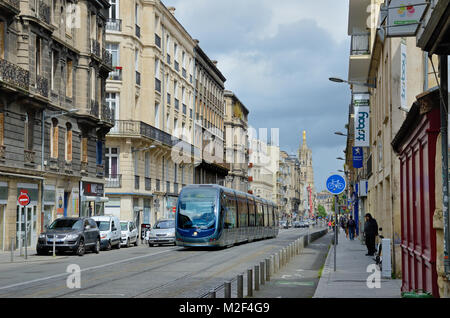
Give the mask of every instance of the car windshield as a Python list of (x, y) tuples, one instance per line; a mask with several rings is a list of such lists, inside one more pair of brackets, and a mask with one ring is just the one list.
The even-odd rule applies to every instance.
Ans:
[(189, 189), (184, 191), (179, 199), (179, 203), (178, 226), (182, 229), (196, 228), (199, 229), (211, 229), (215, 227), (215, 207), (217, 194), (217, 190), (213, 189)]
[(175, 221), (173, 220), (164, 220), (166, 221), (161, 221), (157, 222), (154, 226), (154, 229), (166, 229), (175, 228)]
[(127, 231), (128, 229), (128, 223), (126, 222), (122, 222), (120, 223), (121, 227), (121, 231)]
[(57, 230), (80, 230), (82, 229), (83, 221), (80, 219), (56, 219), (48, 228), (48, 229)]
[(96, 223), (100, 231), (109, 231), (110, 229), (110, 222), (108, 221), (96, 221)]

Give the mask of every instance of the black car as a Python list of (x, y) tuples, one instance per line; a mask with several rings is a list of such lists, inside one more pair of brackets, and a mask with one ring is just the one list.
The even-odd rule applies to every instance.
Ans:
[(73, 217), (75, 218), (64, 217), (55, 220), (52, 224), (47, 227), (45, 232), (40, 234), (36, 248), (38, 255), (46, 255), (48, 252), (53, 250), (53, 245), (55, 242), (55, 250), (59, 252), (62, 251), (70, 251), (77, 255), (82, 256), (86, 251), (86, 249), (90, 249), (98, 254), (100, 250), (100, 232), (95, 221), (91, 218)]

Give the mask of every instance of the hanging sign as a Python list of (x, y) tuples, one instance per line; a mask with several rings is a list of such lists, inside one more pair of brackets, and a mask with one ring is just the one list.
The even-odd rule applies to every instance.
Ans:
[(370, 106), (370, 95), (366, 93), (362, 94), (353, 94), (353, 103), (355, 112), (354, 116), (355, 138), (355, 147), (370, 147)]
[(400, 37), (415, 36), (428, 3), (423, 0), (391, 0), (388, 9), (387, 24), (386, 29), (388, 37)]
[(363, 166), (363, 148), (361, 147), (353, 147), (353, 168), (362, 168)]

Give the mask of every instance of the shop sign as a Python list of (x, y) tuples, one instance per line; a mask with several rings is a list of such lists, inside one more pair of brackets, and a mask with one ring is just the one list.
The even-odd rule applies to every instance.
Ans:
[(355, 147), (370, 147), (370, 106), (370, 94), (353, 94), (353, 103), (355, 107), (354, 121), (355, 133)]
[(391, 0), (388, 8), (387, 27), (387, 37), (400, 37), (415, 36), (428, 3), (424, 0)]
[(363, 166), (363, 148), (361, 147), (353, 147), (353, 168), (362, 168)]
[(92, 196), (103, 197), (104, 195), (104, 185), (95, 183), (82, 182), (82, 191), (83, 191), (82, 195), (87, 196)]
[(56, 193), (56, 213), (59, 215), (64, 215), (64, 189), (62, 188), (57, 188)]

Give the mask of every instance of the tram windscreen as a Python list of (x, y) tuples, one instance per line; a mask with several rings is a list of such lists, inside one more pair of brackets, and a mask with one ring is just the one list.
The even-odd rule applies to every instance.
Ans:
[(182, 229), (188, 229), (193, 228), (205, 230), (214, 228), (216, 218), (214, 213), (217, 194), (217, 189), (185, 189), (179, 198), (178, 227)]

